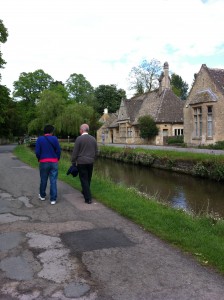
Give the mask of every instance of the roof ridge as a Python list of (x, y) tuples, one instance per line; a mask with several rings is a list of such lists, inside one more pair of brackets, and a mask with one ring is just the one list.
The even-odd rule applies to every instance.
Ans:
[[(160, 95), (159, 98), (160, 102), (157, 109), (156, 115), (156, 119), (157, 119), (161, 109), (163, 101), (164, 100), (167, 89), (164, 89)], [(162, 94), (162, 98), (161, 96)]]

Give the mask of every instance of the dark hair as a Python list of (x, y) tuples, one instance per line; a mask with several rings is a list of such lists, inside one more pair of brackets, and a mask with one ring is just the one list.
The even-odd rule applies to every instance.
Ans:
[(53, 125), (46, 125), (44, 128), (44, 134), (50, 134), (54, 132), (54, 128), (55, 129)]

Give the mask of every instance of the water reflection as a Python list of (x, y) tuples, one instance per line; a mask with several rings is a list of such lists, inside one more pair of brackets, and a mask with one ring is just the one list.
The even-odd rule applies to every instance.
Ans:
[(141, 166), (126, 164), (107, 159), (98, 158), (95, 164), (95, 170), (104, 176), (104, 177), (111, 178), (114, 182), (134, 187), (140, 191), (146, 193), (151, 196), (155, 196), (161, 200), (169, 203), (172, 207), (184, 209), (188, 211), (192, 211), (198, 214), (204, 212), (217, 213), (224, 218), (224, 188), (223, 184), (208, 180), (197, 178), (182, 174)]

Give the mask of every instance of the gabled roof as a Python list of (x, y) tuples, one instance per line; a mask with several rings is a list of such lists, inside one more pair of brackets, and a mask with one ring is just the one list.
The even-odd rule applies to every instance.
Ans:
[(154, 119), (156, 123), (183, 123), (183, 109), (185, 102), (181, 100), (169, 89), (164, 89), (162, 93), (159, 93), (159, 90), (154, 91), (143, 94), (139, 96), (136, 96), (130, 99), (123, 99), (120, 107), (117, 122), (127, 121), (128, 119), (131, 124), (138, 124), (138, 119), (140, 116), (149, 115)]
[(202, 65), (207, 71), (210, 77), (220, 90), (223, 95), (224, 93), (224, 69), (210, 68), (209, 69), (206, 65)]
[[(201, 73), (206, 72), (208, 75), (212, 83), (214, 83), (218, 90), (224, 95), (224, 69), (209, 68), (205, 65), (207, 64), (202, 64), (200, 71), (196, 74), (195, 75), (195, 81), (193, 85), (194, 87), (197, 81), (197, 78)], [(187, 101), (190, 105), (195, 104), (211, 102), (214, 102), (218, 101), (218, 98), (214, 91), (208, 86), (208, 87), (202, 90), (198, 90), (196, 94), (190, 96), (193, 89), (193, 86), (189, 94), (188, 99), (190, 99), (190, 102), (189, 100)]]
[(121, 121), (125, 121), (129, 119), (128, 111), (127, 109), (127, 105), (125, 103), (125, 99), (122, 99), (121, 102), (118, 114), (118, 120)]
[(172, 90), (168, 89), (165, 89), (160, 96), (160, 104), (158, 107), (157, 115), (155, 121), (158, 123), (164, 123), (162, 122), (171, 123), (176, 123), (183, 122), (183, 108), (185, 104), (185, 101), (180, 99), (180, 98), (175, 95)]
[(108, 125), (109, 128), (118, 127), (117, 118), (118, 120), (118, 112), (111, 114), (111, 117), (109, 121), (110, 121)]
[(136, 96), (129, 99), (122, 99), (118, 113), (118, 118), (111, 121), (108, 127), (117, 127), (120, 123), (127, 122), (134, 125), (138, 123), (138, 119), (142, 116), (149, 115), (153, 118), (156, 123), (183, 123), (183, 108), (186, 101), (182, 100), (174, 94), (170, 87), (169, 66), (167, 62), (164, 65), (164, 71), (160, 78), (160, 84), (159, 89)]
[(118, 114), (116, 113), (112, 113), (108, 114), (105, 114), (101, 117), (99, 121), (102, 123), (102, 127), (105, 128), (109, 127), (113, 122), (117, 120)]
[(205, 90), (203, 90), (196, 93), (192, 99), (189, 104), (194, 104), (210, 102), (216, 102), (217, 100), (217, 96), (209, 89)]

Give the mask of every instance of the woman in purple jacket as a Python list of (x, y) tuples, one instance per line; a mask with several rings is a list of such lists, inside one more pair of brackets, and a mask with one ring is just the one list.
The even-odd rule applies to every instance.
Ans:
[(39, 199), (43, 201), (46, 196), (46, 190), (48, 177), (50, 181), (50, 200), (51, 204), (56, 204), (57, 198), (57, 189), (58, 167), (58, 162), (60, 159), (61, 151), (59, 143), (57, 137), (53, 135), (54, 130), (54, 126), (50, 125), (46, 125), (44, 128), (44, 135), (39, 137), (36, 142), (35, 151), (36, 156), (39, 162), (40, 178)]

